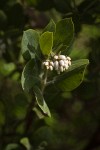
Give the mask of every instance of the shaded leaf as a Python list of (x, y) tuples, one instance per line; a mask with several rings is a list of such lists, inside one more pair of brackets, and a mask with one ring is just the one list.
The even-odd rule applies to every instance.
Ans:
[(50, 118), (51, 116), (50, 111), (45, 101), (41, 91), (36, 85), (34, 88), (34, 91), (36, 98), (37, 103), (39, 107), (40, 107), (44, 114), (49, 116)]
[(34, 60), (33, 59), (29, 61), (24, 68), (22, 73), (21, 82), (23, 90), (28, 91), (35, 85), (39, 83), (40, 80), (38, 76), (37, 77), (37, 72)]
[(82, 60), (73, 61), (72, 64), (66, 72), (54, 78), (54, 83), (56, 83), (62, 90), (66, 91), (70, 91), (74, 89), (79, 86), (82, 81), (84, 76), (84, 72), (86, 67), (89, 62), (87, 59), (80, 59)]
[(4, 76), (6, 76), (12, 73), (16, 68), (15, 64), (13, 63), (7, 63), (3, 60), (0, 60), (0, 73)]
[(40, 108), (34, 107), (33, 110), (39, 118), (39, 119), (43, 119), (45, 117), (41, 111), (38, 109)]
[(42, 126), (36, 130), (34, 134), (35, 138), (34, 141), (37, 143), (39, 143), (38, 146), (39, 144), (38, 149), (39, 150), (46, 150), (49, 149), (45, 147), (48, 146), (48, 142), (49, 144), (53, 144), (54, 143), (55, 144), (56, 139), (56, 135), (54, 134), (53, 129), (49, 126), (45, 126), (47, 125), (43, 126)]
[(51, 32), (47, 32), (49, 31), (45, 32), (41, 35), (40, 40), (40, 47), (43, 54), (44, 55), (49, 55), (52, 50), (53, 42), (53, 33)]
[(8, 144), (5, 150), (13, 150), (18, 148), (20, 146), (16, 143), (11, 143), (9, 144)]
[(79, 69), (79, 70), (68, 77), (64, 80), (63, 80), (57, 85), (59, 86), (61, 90), (66, 91), (71, 91), (76, 88), (80, 85), (82, 81), (84, 76), (85, 66)]
[(23, 146), (26, 146), (24, 147), (28, 150), (31, 150), (31, 146), (28, 138), (26, 137), (25, 137), (21, 139), (20, 142)]
[(52, 19), (51, 19), (47, 26), (44, 28), (43, 32), (49, 31), (50, 32), (55, 32), (56, 29), (56, 25)]
[(61, 45), (62, 44), (63, 45), (67, 45), (65, 46), (69, 47), (73, 40), (74, 34), (74, 26), (71, 18), (66, 18), (68, 19), (63, 19), (56, 24), (56, 31), (54, 37), (54, 45), (55, 47)]
[(29, 60), (30, 58), (34, 58), (36, 54), (37, 58), (38, 56), (39, 58), (40, 54), (38, 47), (39, 41), (39, 35), (35, 30), (31, 29), (24, 31), (22, 39), (22, 47), (21, 45), (22, 49), (22, 54), (25, 59)]

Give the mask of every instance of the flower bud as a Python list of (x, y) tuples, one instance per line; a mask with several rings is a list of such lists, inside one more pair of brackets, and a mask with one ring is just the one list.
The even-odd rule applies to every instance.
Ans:
[(59, 66), (59, 65), (58, 61), (55, 61), (54, 64), (55, 70), (58, 70)]
[(49, 68), (52, 72), (53, 69), (53, 66), (49, 66)]
[(64, 64), (68, 65), (69, 61), (68, 60), (64, 60)]
[(49, 64), (49, 62), (47, 61), (45, 62), (44, 62), (47, 67)]
[(66, 60), (66, 56), (64, 55), (59, 55), (59, 59)]
[(71, 66), (71, 61), (70, 62), (69, 60), (68, 65)]
[(67, 57), (67, 60), (71, 61), (71, 58), (69, 57)]
[(49, 68), (49, 66), (46, 66), (47, 71)]
[(62, 60), (60, 60), (59, 63), (61, 66), (64, 66), (64, 61)]
[(54, 64), (51, 60), (50, 62), (50, 65), (53, 66), (54, 66)]
[(67, 65), (69, 64), (65, 64), (65, 66), (64, 66), (66, 70), (67, 70), (69, 66)]
[(57, 61), (58, 57), (57, 54), (56, 56), (55, 54), (54, 59), (56, 59)]
[(41, 63), (44, 65), (45, 65), (45, 62)]

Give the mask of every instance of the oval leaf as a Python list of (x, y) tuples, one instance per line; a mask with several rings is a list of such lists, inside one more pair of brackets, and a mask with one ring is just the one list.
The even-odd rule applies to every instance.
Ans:
[(35, 63), (33, 59), (29, 61), (24, 68), (22, 73), (21, 82), (23, 90), (27, 91), (28, 93), (29, 91), (32, 87), (40, 82), (39, 76), (38, 78), (36, 71), (37, 72), (35, 65)]
[(43, 54), (44, 55), (49, 55), (52, 50), (53, 42), (53, 33), (51, 32), (47, 32), (49, 31), (45, 32), (41, 35), (40, 40), (40, 47)]
[(36, 54), (37, 57), (39, 57), (40, 53), (38, 49), (39, 43), (39, 35), (35, 30), (31, 29), (28, 30), (24, 31), (22, 39), (22, 46), (21, 44), (22, 50), (22, 54), (25, 59), (29, 60), (30, 58), (34, 58)]
[(56, 24), (56, 31), (54, 37), (54, 46), (58, 46), (62, 44), (63, 45), (67, 45), (65, 46), (69, 47), (73, 40), (74, 34), (74, 26), (71, 18), (66, 18), (68, 19), (63, 19)]
[(82, 81), (84, 76), (84, 72), (86, 67), (89, 62), (87, 59), (80, 59), (82, 60), (73, 61), (72, 64), (66, 72), (62, 74), (57, 77), (54, 78), (54, 83), (56, 83), (56, 85), (60, 87), (62, 90), (66, 91), (70, 91), (74, 89), (80, 85)]
[(85, 66), (84, 66), (78, 70), (76, 71), (78, 72), (75, 72), (68, 77), (64, 80), (61, 81), (58, 85), (61, 90), (66, 91), (71, 91), (76, 88), (80, 85), (82, 81), (84, 76)]

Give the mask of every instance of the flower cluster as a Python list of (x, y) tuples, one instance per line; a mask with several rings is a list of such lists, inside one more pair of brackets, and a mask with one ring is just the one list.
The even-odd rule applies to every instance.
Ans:
[(69, 57), (64, 56), (66, 55), (56, 55), (51, 59), (53, 60), (47, 60), (43, 62), (43, 64), (46, 68), (47, 70), (51, 70), (52, 72), (53, 69), (57, 71), (59, 75), (61, 71), (62, 72), (68, 69), (71, 64), (71, 58)]

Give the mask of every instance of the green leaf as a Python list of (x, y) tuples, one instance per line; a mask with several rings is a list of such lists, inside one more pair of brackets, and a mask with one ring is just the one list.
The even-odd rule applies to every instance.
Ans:
[(10, 143), (10, 145), (9, 143), (5, 149), (6, 150), (14, 150), (15, 148), (15, 150), (20, 146), (16, 143)]
[(23, 90), (27, 91), (28, 93), (29, 91), (32, 87), (40, 82), (40, 80), (37, 74), (37, 72), (34, 60), (33, 59), (29, 61), (24, 68), (22, 73), (21, 82)]
[(41, 110), (38, 109), (40, 108), (34, 107), (33, 110), (39, 118), (39, 119), (43, 119), (45, 117), (41, 111)]
[(60, 52), (61, 50), (63, 55), (63, 52), (65, 52), (64, 55), (68, 55), (66, 53), (66, 49), (68, 49), (66, 45), (60, 44), (60, 45), (54, 48), (53, 47), (53, 51), (56, 51), (56, 53)]
[(3, 76), (7, 76), (13, 72), (16, 68), (15, 64), (13, 63), (7, 63), (3, 60), (0, 60), (0, 72)]
[(66, 72), (62, 74), (57, 77), (54, 78), (54, 84), (55, 82), (57, 86), (60, 87), (61, 90), (66, 91), (70, 91), (74, 89), (80, 85), (83, 79), (84, 75), (84, 73), (85, 69), (89, 62), (87, 59), (80, 59), (82, 60), (73, 61), (72, 64)]
[(43, 32), (49, 31), (50, 32), (55, 32), (56, 29), (56, 25), (52, 19), (51, 19), (47, 26), (44, 28)]
[(22, 46), (21, 44), (22, 50), (22, 54), (25, 59), (28, 60), (31, 58), (34, 58), (35, 56), (40, 57), (40, 53), (38, 48), (39, 44), (39, 35), (35, 30), (31, 29), (24, 31), (22, 39)]
[(47, 32), (49, 31), (45, 32), (41, 35), (40, 40), (40, 47), (43, 54), (44, 55), (49, 55), (52, 50), (53, 42), (53, 33), (51, 32)]
[(61, 45), (66, 45), (68, 48), (70, 46), (73, 40), (74, 34), (74, 26), (71, 18), (66, 18), (68, 19), (63, 19), (56, 24), (56, 31), (54, 37), (54, 45), (55, 47), (60, 45), (63, 44)]
[(83, 68), (82, 68), (68, 77), (64, 80), (63, 80), (57, 85), (59, 86), (61, 90), (66, 91), (71, 91), (76, 88), (80, 85), (83, 79), (85, 68), (84, 66)]
[(23, 146), (26, 146), (24, 147), (28, 150), (31, 150), (31, 146), (28, 138), (26, 137), (25, 137), (21, 139), (20, 142)]
[(37, 103), (39, 107), (40, 107), (44, 114), (49, 116), (50, 118), (51, 116), (51, 114), (49, 109), (45, 101), (41, 91), (36, 85), (33, 89), (34, 89), (34, 91), (36, 98)]

